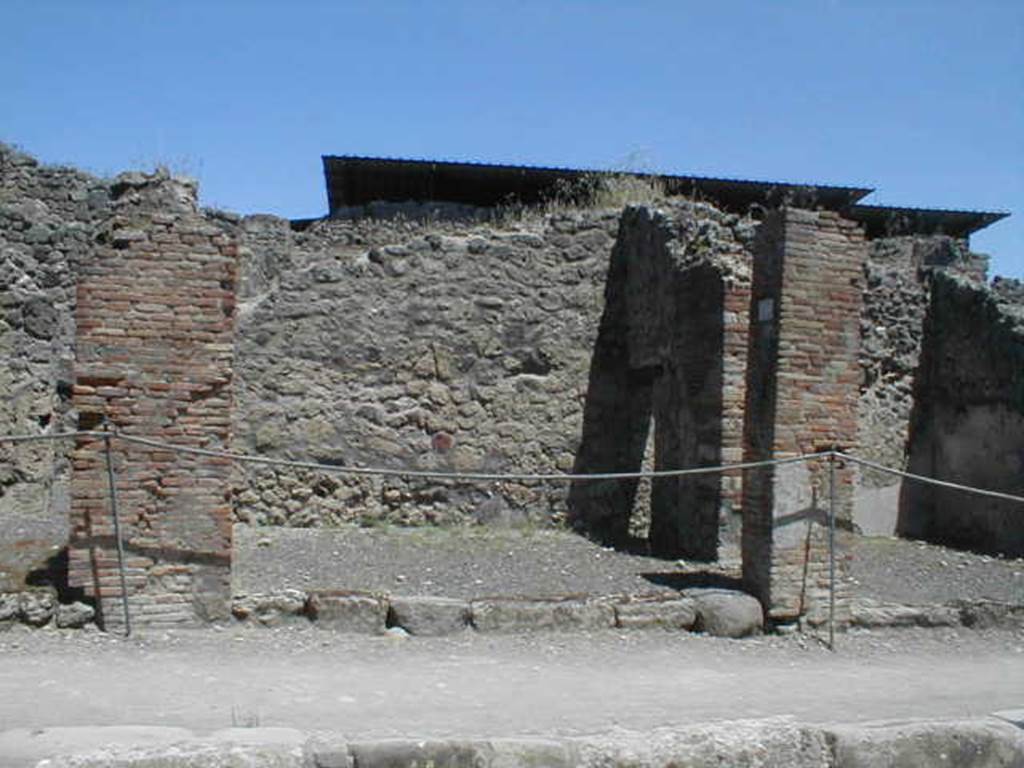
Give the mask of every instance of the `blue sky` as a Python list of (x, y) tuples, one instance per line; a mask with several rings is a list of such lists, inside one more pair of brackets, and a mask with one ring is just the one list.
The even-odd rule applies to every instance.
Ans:
[(200, 178), (203, 203), (245, 212), (269, 212), (291, 217), (320, 216), (326, 209), (320, 155), (356, 154), (646, 170), (745, 178), (874, 186), (871, 203), (1012, 211), (1013, 216), (974, 236), (974, 248), (993, 255), (993, 272), (1024, 278), (1024, 2), (797, 1), (793, 2), (489, 2), (350, 2), (2, 0), (3, 40), (0, 52), (0, 137), (49, 162), (71, 163), (103, 175), (159, 163)]

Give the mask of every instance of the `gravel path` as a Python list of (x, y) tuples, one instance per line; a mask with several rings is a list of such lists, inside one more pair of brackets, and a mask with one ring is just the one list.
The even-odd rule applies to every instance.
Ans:
[[(717, 564), (686, 563), (612, 551), (569, 532), (540, 530), (358, 528), (314, 529), (256, 528), (236, 526), (233, 585), (236, 593), (268, 592), (277, 589), (346, 589), (384, 592), (397, 595), (439, 595), (466, 599), (491, 596), (556, 596), (670, 592), (675, 588), (708, 584), (734, 585), (740, 577), (739, 552), (727, 551)], [(986, 599), (1024, 604), (1024, 559), (1001, 559), (897, 538), (865, 537), (839, 531), (836, 541), (855, 595), (879, 600), (912, 604), (944, 603), (960, 599)]]

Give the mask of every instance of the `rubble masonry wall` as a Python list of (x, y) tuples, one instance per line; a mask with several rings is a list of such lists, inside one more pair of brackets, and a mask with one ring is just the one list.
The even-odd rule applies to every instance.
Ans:
[[(939, 272), (930, 275), (931, 301), (925, 321), (920, 368), (914, 387), (914, 407), (910, 422), (909, 469), (913, 472), (1019, 496), (1024, 495), (1024, 306), (1019, 301), (1020, 283), (1005, 280), (993, 290), (956, 274)], [(908, 482), (902, 485), (898, 532), (902, 535), (948, 544), (956, 547), (1015, 556), (1024, 555), (1024, 533), (1021, 504)]]
[[(571, 472), (579, 443), (589, 367), (600, 320), (610, 253), (618, 227), (617, 211), (516, 217), (505, 223), (415, 222), (388, 220), (326, 220), (301, 233), (291, 233), (286, 222), (262, 218), (240, 222), (244, 285), (236, 338), (236, 400), (232, 446), (238, 451), (346, 466), (403, 467), (444, 471), (546, 473)], [(316, 527), (346, 522), (420, 524), (564, 522), (566, 485), (529, 482), (475, 483), (344, 476), (279, 468), (247, 468), (240, 477), (235, 502), (239, 522)], [(258, 282), (249, 276), (254, 266), (265, 274)]]
[[(75, 342), (75, 269), (92, 250), (92, 226), (105, 213), (109, 192), (102, 181), (72, 168), (41, 166), (34, 158), (0, 143), (0, 432), (6, 434), (75, 431), (77, 420), (71, 404)], [(29, 579), (35, 580), (58, 559), (67, 541), (69, 529), (70, 442), (49, 441), (0, 446), (0, 592), (19, 589)]]
[[(634, 471), (654, 459), (662, 469), (845, 448), (881, 462), (1022, 493), (1013, 479), (1023, 476), (1020, 291), (1010, 280), (991, 290), (980, 283), (984, 265), (959, 241), (939, 236), (865, 241), (858, 227), (833, 212), (782, 209), (757, 222), (683, 199), (655, 207), (517, 214), (490, 220), (326, 220), (296, 232), (286, 220), (199, 210), (193, 184), (161, 174), (98, 179), (71, 169), (39, 166), (33, 159), (0, 144), (0, 431), (30, 434), (102, 427), (187, 445), (331, 464), (506, 473)], [(445, 525), (572, 524), (615, 542), (650, 526), (654, 548), (665, 555), (712, 559), (718, 539), (734, 535), (741, 511), (747, 584), (780, 620), (820, 608), (826, 578), (822, 518), (826, 502), (823, 468), (793, 465), (739, 477), (661, 480), (657, 484), (409, 481), (266, 467), (235, 469), (219, 458), (178, 455), (118, 441), (115, 457), (134, 611), (146, 623), (187, 623), (226, 615), (232, 523), (323, 527), (346, 522)], [(16, 590), (53, 568), (70, 542), (69, 584), (96, 596), (108, 624), (121, 617), (102, 439), (0, 446), (0, 591)], [(841, 518), (872, 533), (872, 525), (968, 546), (1018, 548), (1021, 527), (996, 504), (908, 495), (907, 487), (844, 467), (839, 470)]]
[[(952, 271), (980, 284), (985, 283), (985, 259), (971, 252), (963, 241), (943, 235), (886, 237), (869, 242), (866, 262), (861, 333), (860, 362), (863, 376), (858, 411), (858, 455), (889, 467), (907, 469), (910, 452), (910, 423), (915, 401), (914, 384), (919, 371), (925, 320), (932, 297), (929, 275), (936, 270)], [(892, 535), (896, 533), (903, 482), (899, 477), (858, 467), (854, 469), (856, 490), (851, 520), (858, 530), (870, 535)]]

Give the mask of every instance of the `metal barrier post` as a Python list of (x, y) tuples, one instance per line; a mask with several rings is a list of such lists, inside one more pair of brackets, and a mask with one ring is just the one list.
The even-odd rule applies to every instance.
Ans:
[(108, 422), (104, 417), (103, 426), (103, 432), (110, 503), (117, 551), (125, 627), (125, 637), (131, 636), (131, 628), (128, 595), (124, 562), (124, 551), (120, 527), (115, 478), (111, 449), (111, 435), (108, 430)]
[(829, 616), (828, 620), (829, 642), (830, 651), (835, 651), (835, 530), (836, 508), (836, 454), (832, 452), (828, 455), (829, 473), (829, 505), (828, 524), (829, 546)]

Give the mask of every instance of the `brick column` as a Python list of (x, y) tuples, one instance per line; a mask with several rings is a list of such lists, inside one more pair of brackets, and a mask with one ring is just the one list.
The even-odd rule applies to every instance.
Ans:
[[(82, 429), (98, 429), (105, 414), (116, 431), (194, 447), (223, 448), (228, 442), (230, 422), (236, 247), (232, 240), (195, 210), (193, 188), (162, 176), (142, 178), (135, 174), (116, 189), (115, 214), (99, 236), (94, 258), (80, 269), (77, 296), (77, 354), (73, 403)], [(129, 597), (134, 622), (141, 624), (187, 624), (228, 615), (231, 532), (228, 463), (218, 459), (185, 455), (115, 441), (115, 462), (122, 531), (126, 547)], [(102, 440), (81, 440), (73, 454), (70, 582), (97, 597), (106, 626), (121, 622), (121, 600)]]
[[(756, 247), (752, 302), (746, 433), (747, 460), (790, 457), (855, 444), (860, 373), (858, 355), (865, 241), (857, 225), (832, 212), (788, 208), (773, 213), (763, 222)], [(798, 463), (747, 472), (744, 489), (743, 563), (745, 586), (762, 600), (770, 619), (786, 621), (807, 613), (820, 614), (827, 599), (828, 577), (825, 513), (827, 509), (827, 466)], [(841, 516), (849, 518), (851, 472), (843, 467), (838, 473)]]

